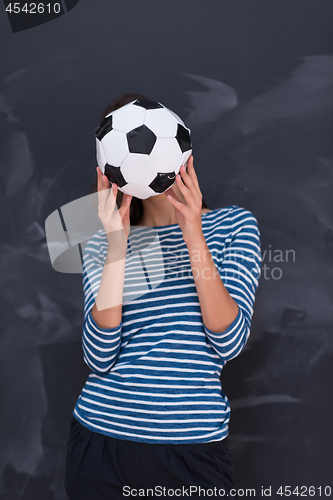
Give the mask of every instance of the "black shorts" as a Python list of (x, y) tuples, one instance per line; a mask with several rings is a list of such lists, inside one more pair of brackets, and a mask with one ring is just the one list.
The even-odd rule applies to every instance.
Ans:
[(233, 487), (233, 468), (230, 451), (219, 441), (208, 443), (169, 445), (165, 444), (154, 444), (115, 439), (97, 432), (92, 432), (81, 424), (72, 416), (66, 456), (65, 487), (69, 500), (123, 500), (127, 498), (190, 498), (194, 499), (230, 497), (229, 492)]

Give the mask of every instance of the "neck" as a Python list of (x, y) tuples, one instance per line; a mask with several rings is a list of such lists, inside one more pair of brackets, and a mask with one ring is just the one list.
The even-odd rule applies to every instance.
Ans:
[[(173, 206), (166, 196), (168, 189), (165, 193), (142, 200), (143, 206), (143, 214), (141, 219), (138, 224), (139, 225), (152, 227), (157, 226), (163, 226), (177, 224), (177, 219), (175, 214), (175, 210)], [(185, 203), (185, 200), (179, 189), (177, 185), (173, 185), (172, 188), (174, 192), (177, 197), (181, 202)]]

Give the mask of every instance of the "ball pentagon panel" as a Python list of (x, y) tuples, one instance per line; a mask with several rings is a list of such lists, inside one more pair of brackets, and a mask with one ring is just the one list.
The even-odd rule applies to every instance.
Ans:
[(138, 153), (148, 155), (150, 154), (155, 144), (156, 140), (156, 136), (150, 128), (149, 128), (144, 124), (128, 132), (126, 135), (127, 136), (128, 148), (131, 153)]
[(105, 166), (105, 174), (108, 178), (110, 182), (114, 182), (119, 186), (117, 187), (121, 188), (127, 184), (126, 180), (124, 178), (120, 169), (120, 167), (116, 167), (107, 163)]
[(159, 194), (163, 193), (172, 186), (175, 182), (175, 178), (176, 176), (175, 172), (169, 172), (167, 173), (158, 173), (154, 180), (152, 182), (149, 186), (155, 192)]
[(113, 119), (112, 115), (107, 115), (102, 122), (98, 128), (95, 134), (96, 138), (100, 140), (101, 141), (105, 136), (108, 133), (113, 129)]
[(133, 103), (135, 106), (139, 106), (147, 110), (150, 109), (154, 109), (163, 108), (164, 106), (156, 101), (152, 101), (143, 99), (138, 99)]
[(181, 126), (183, 125), (178, 124), (178, 126), (176, 138), (179, 144), (182, 151), (183, 152), (190, 150), (191, 148), (190, 130), (185, 127)]

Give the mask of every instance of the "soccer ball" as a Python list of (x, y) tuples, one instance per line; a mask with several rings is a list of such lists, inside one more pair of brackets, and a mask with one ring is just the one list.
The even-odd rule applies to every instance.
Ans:
[(192, 153), (190, 131), (176, 114), (158, 102), (141, 99), (137, 99), (112, 112), (105, 117), (96, 132), (96, 149), (98, 166), (107, 177), (111, 183), (115, 182), (123, 193), (142, 199), (161, 194), (171, 187), (175, 182), (175, 178), (181, 166), (186, 164)]

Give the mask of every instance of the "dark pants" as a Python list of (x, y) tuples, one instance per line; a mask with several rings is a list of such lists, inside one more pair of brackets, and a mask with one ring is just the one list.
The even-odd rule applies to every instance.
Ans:
[[(144, 443), (115, 439), (96, 432), (92, 432), (82, 425), (72, 416), (69, 439), (67, 445), (65, 487), (69, 500), (107, 500), (133, 498), (185, 498), (200, 499), (209, 497), (213, 499), (227, 497), (231, 488), (234, 488), (233, 479), (233, 468), (230, 451), (219, 441), (208, 443), (171, 445)], [(202, 490), (199, 496), (199, 486)]]

